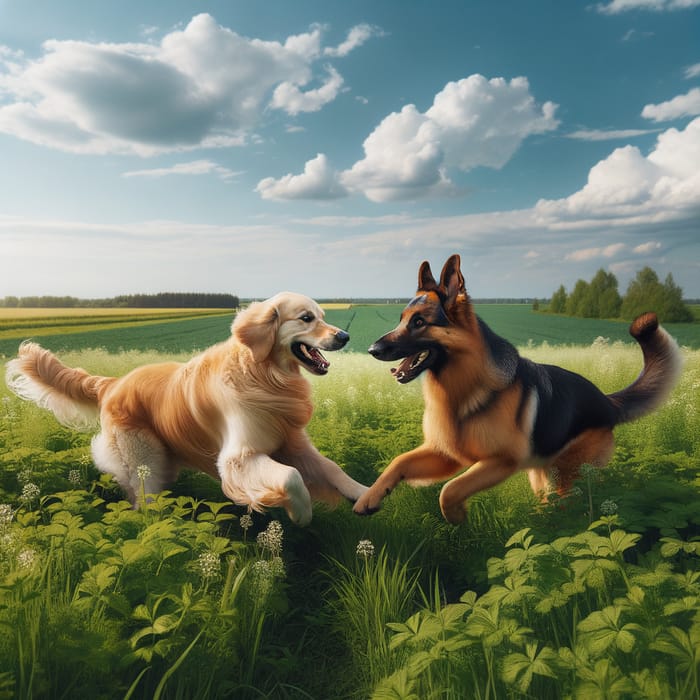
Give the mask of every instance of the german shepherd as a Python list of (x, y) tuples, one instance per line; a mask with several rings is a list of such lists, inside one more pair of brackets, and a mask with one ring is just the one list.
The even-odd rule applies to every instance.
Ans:
[(491, 330), (474, 312), (460, 269), (460, 256), (452, 255), (443, 266), (439, 285), (434, 279), (427, 261), (420, 265), (417, 294), (404, 309), (398, 326), (375, 342), (368, 350), (375, 358), (386, 361), (403, 360), (392, 372), (399, 383), (408, 383), (423, 373), (424, 414), (423, 421), (424, 442), (421, 446), (395, 458), (353, 507), (357, 514), (370, 514), (379, 509), (381, 500), (403, 480), (416, 485), (442, 481), (469, 467), (466, 471), (444, 485), (439, 497), (441, 511), (448, 522), (459, 523), (466, 517), (466, 499), (477, 492), (494, 486), (524, 468), (534, 492), (545, 498), (551, 477), (561, 495), (569, 489), (583, 463), (603, 468), (613, 455), (613, 428), (620, 423), (635, 420), (660, 406), (676, 383), (683, 363), (676, 341), (659, 325), (655, 313), (643, 313), (632, 322), (630, 332), (642, 349), (645, 364), (638, 378), (625, 389), (606, 396), (586, 378), (556, 366), (539, 364), (521, 357), (514, 346)]

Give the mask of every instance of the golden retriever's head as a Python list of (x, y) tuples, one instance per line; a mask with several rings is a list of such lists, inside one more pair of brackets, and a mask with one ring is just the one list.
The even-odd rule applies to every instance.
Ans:
[(290, 292), (282, 292), (265, 301), (253, 303), (236, 317), (232, 327), (234, 337), (251, 350), (255, 362), (262, 362), (272, 355), (281, 366), (288, 367), (300, 365), (315, 374), (326, 374), (330, 364), (320, 351), (341, 349), (347, 342), (350, 336), (344, 331), (324, 322), (324, 310), (313, 300), (308, 297)]

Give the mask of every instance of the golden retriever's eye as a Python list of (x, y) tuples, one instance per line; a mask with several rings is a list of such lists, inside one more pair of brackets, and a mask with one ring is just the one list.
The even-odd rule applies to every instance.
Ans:
[(300, 317), (300, 320), (305, 321), (303, 322), (308, 323), (313, 322), (314, 318), (313, 314), (306, 312), (308, 313), (306, 313)]

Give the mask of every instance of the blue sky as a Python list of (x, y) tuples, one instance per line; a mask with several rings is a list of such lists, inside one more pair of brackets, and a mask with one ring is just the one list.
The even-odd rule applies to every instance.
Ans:
[(474, 297), (547, 296), (563, 283), (570, 291), (578, 278), (590, 279), (600, 267), (616, 273), (622, 292), (640, 267), (651, 265), (663, 279), (670, 271), (689, 297), (700, 297), (700, 0), (509, 1), (432, 2), (380, 0), (344, 2), (279, 0), (122, 2), (0, 0), (0, 296), (40, 294), (106, 297), (124, 293), (168, 291), (216, 291), (261, 298), (288, 289), (319, 297), (393, 297), (413, 294), (419, 262), (427, 258), (437, 270), (450, 254), (460, 252), (468, 289)]

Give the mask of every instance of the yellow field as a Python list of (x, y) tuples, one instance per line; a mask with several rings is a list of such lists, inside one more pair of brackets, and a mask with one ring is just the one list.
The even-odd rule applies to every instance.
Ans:
[(352, 303), (323, 303), (319, 305), (324, 309), (327, 310), (346, 310), (352, 307)]

